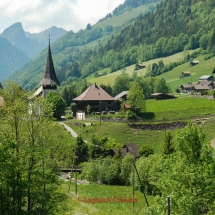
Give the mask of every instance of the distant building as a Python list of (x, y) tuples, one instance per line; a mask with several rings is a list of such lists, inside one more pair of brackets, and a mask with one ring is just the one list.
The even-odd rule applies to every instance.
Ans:
[(179, 77), (181, 78), (186, 77), (191, 75), (192, 74), (188, 71), (183, 71), (181, 76)]
[(161, 100), (170, 99), (174, 99), (178, 97), (175, 97), (175, 96), (162, 93), (153, 93), (155, 94), (151, 94), (151, 96), (155, 97), (156, 100)]
[(191, 67), (199, 64), (199, 61), (198, 60), (194, 60), (190, 62), (190, 65)]
[(82, 94), (72, 100), (76, 103), (76, 112), (72, 114), (77, 116), (77, 114), (75, 113), (85, 113), (89, 104), (91, 111), (91, 112), (100, 113), (98, 114), (102, 113), (104, 114), (109, 112), (113, 113), (114, 110), (115, 112), (115, 102), (114, 104), (115, 99), (111, 96), (108, 93), (95, 83), (85, 90)]
[(214, 81), (214, 77), (211, 75), (204, 75), (199, 78), (199, 82), (213, 82)]
[(141, 69), (146, 68), (146, 65), (144, 64), (138, 64), (137, 67), (137, 69)]
[[(139, 147), (134, 143), (126, 143), (126, 145), (125, 143), (121, 149), (120, 148), (120, 152), (122, 156), (123, 157), (124, 157), (128, 154), (132, 154), (131, 155), (135, 157), (133, 158), (138, 158), (139, 156)], [(118, 149), (111, 149), (109, 153), (112, 156), (116, 155), (118, 151)]]
[(192, 92), (193, 85), (190, 83), (186, 84), (184, 84), (180, 86), (181, 90), (181, 92), (186, 93), (190, 92), (191, 90)]
[(193, 85), (193, 90), (195, 93), (199, 93), (203, 91), (210, 90), (211, 88), (207, 85), (209, 84), (205, 84), (204, 83), (200, 84), (197, 84)]

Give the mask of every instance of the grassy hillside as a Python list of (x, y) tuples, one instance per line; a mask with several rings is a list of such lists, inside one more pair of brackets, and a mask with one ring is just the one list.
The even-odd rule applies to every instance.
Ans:
[(122, 14), (118, 16), (114, 16), (110, 19), (107, 19), (92, 26), (93, 27), (98, 27), (102, 28), (106, 26), (111, 25), (114, 27), (116, 27), (124, 25), (127, 23), (127, 24), (132, 20), (133, 20), (137, 17), (142, 14), (146, 14), (144, 13), (149, 12), (151, 7), (156, 7), (157, 3), (151, 3), (151, 4), (139, 6), (138, 8), (134, 8), (128, 11), (126, 11)]
[[(170, 63), (173, 62), (181, 61), (188, 53), (191, 53), (195, 51), (196, 50), (188, 50), (190, 51), (186, 51), (175, 54), (167, 57), (159, 58), (144, 62), (142, 63), (146, 64), (146, 68), (138, 70), (137, 71), (138, 76), (144, 76), (147, 71), (147, 68), (148, 66), (153, 64), (154, 63), (158, 63), (162, 59), (165, 65)], [(119, 70), (113, 73), (110, 73), (110, 71), (110, 69), (104, 69), (99, 71), (98, 72), (98, 73), (102, 73), (106, 72), (110, 74), (103, 76), (94, 78), (96, 77), (93, 74), (87, 78), (88, 82), (93, 83), (104, 84), (108, 85), (107, 84), (113, 85), (116, 78), (116, 77), (122, 73), (121, 70)], [(189, 63), (185, 63), (183, 68), (176, 67), (178, 68), (178, 72), (173, 75), (174, 77), (175, 78), (171, 78), (172, 74), (174, 74), (170, 71), (166, 73), (161, 75), (163, 78), (163, 75), (166, 81), (171, 81), (175, 79), (179, 79), (179, 75), (180, 76), (182, 71), (187, 71), (189, 68)], [(126, 73), (131, 77), (134, 71), (135, 65), (131, 65), (131, 66), (126, 67)], [(165, 76), (165, 75), (169, 74), (168, 75), (166, 78)], [(201, 59), (202, 62), (202, 58), (204, 58), (203, 56)], [(168, 79), (167, 77), (168, 77), (170, 78)]]

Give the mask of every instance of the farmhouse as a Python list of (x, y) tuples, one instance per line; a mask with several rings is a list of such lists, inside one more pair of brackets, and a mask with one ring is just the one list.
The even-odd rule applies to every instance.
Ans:
[(191, 92), (189, 91), (193, 91), (192, 90), (193, 85), (190, 83), (186, 84), (184, 84), (180, 86), (181, 90), (181, 92), (186, 93)]
[(204, 75), (199, 78), (199, 82), (213, 82), (214, 81), (214, 77), (211, 75)]
[(72, 114), (75, 115), (77, 114), (75, 113), (85, 113), (87, 110), (87, 106), (89, 106), (92, 113), (93, 112), (106, 113), (111, 111), (111, 112), (115, 111), (115, 105), (114, 103), (115, 99), (111, 96), (108, 93), (95, 83), (85, 90), (82, 94), (72, 100), (76, 103), (76, 108), (75, 112), (77, 112)]
[[(124, 144), (120, 151), (123, 158), (124, 157), (128, 154), (128, 153), (134, 156), (134, 158), (138, 158), (139, 156), (139, 147), (134, 143), (127, 143), (125, 144)], [(111, 149), (109, 153), (112, 156), (116, 155), (118, 151), (118, 149)]]
[(153, 93), (155, 94), (151, 94), (151, 96), (155, 97), (156, 100), (173, 99), (178, 98), (176, 97), (175, 96), (162, 93)]
[(193, 85), (193, 91), (196, 93), (198, 93), (202, 91), (209, 90), (210, 90), (210, 87), (206, 84), (197, 84)]

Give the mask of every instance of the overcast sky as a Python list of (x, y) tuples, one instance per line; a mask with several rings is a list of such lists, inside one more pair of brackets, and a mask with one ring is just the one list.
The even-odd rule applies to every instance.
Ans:
[(113, 12), (111, 11), (126, 0), (0, 0), (0, 31), (1, 33), (4, 29), (17, 22), (21, 22), (25, 31), (28, 31), (32, 33), (43, 31), (47, 28), (54, 26), (63, 28), (66, 30), (72, 30), (76, 32), (82, 28), (85, 29), (88, 23), (95, 24), (99, 19), (104, 17), (108, 13)]

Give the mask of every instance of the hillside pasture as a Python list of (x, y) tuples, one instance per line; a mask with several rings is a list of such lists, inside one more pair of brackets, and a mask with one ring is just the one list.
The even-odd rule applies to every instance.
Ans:
[[(141, 70), (136, 70), (138, 76), (142, 77), (146, 74), (148, 66), (154, 64), (152, 63), (157, 63), (161, 60), (163, 61), (165, 65), (170, 63), (173, 62), (181, 61), (188, 53), (191, 53), (195, 51), (196, 50), (189, 50), (191, 51), (186, 51), (182, 52), (166, 57), (154, 59), (149, 61), (143, 62), (142, 63), (146, 64), (146, 68), (140, 69)], [(110, 84), (111, 86), (113, 85), (115, 80), (122, 72), (123, 71), (119, 70), (118, 71), (111, 73), (108, 74), (104, 76), (95, 78), (94, 75), (89, 76), (87, 79), (88, 82), (93, 83), (103, 84), (107, 85)], [(135, 65), (131, 65), (131, 66), (126, 67), (126, 73), (131, 77), (134, 71)], [(186, 70), (182, 70), (181, 72), (180, 70), (180, 74), (177, 72), (173, 77), (166, 80), (167, 79), (163, 78), (167, 81), (173, 80), (175, 79), (179, 79), (179, 76), (180, 76), (182, 71), (184, 71)], [(165, 73), (157, 77), (163, 77), (163, 75), (168, 74), (171, 76), (170, 73), (172, 73), (172, 71), (168, 71), (170, 72)], [(185, 67), (187, 71), (188, 64), (188, 62), (185, 66)], [(99, 73), (104, 71), (104, 69), (100, 71), (97, 72)], [(107, 71), (110, 71), (110, 68), (108, 68)]]

